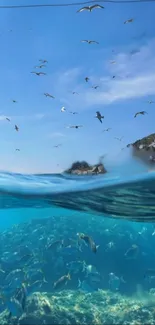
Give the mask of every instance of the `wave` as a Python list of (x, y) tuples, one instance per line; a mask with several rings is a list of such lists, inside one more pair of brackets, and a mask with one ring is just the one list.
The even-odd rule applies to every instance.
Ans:
[(82, 211), (114, 218), (119, 218), (142, 222), (153, 222), (155, 219), (155, 172), (135, 174), (127, 176), (123, 176), (118, 174), (107, 173), (106, 175), (90, 176), (74, 176), (63, 174), (37, 174), (31, 175), (12, 173), (0, 172), (0, 209), (34, 207), (32, 208), (57, 207), (61, 207), (78, 211)]

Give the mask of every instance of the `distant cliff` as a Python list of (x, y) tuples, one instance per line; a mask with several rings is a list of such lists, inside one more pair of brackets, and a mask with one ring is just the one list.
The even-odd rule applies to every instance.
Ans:
[(155, 155), (155, 133), (154, 133), (138, 140), (131, 144), (129, 145), (132, 147), (132, 151), (133, 157), (139, 158), (140, 159), (144, 162), (148, 164), (150, 164), (150, 159), (149, 159), (151, 155)]
[(85, 175), (90, 174), (88, 175), (97, 174), (105, 174), (107, 172), (103, 164), (101, 163), (100, 163), (93, 165), (88, 164), (86, 161), (76, 161), (78, 162), (74, 162), (70, 168), (66, 170), (65, 169), (65, 173), (72, 174), (83, 175)]

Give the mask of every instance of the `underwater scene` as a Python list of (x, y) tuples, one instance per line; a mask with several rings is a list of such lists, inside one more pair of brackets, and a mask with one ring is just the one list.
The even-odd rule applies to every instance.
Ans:
[(96, 1), (72, 0), (0, 0), (0, 39), (1, 47), (0, 56), (1, 64), (0, 83), (1, 87), (0, 106), (0, 311), (0, 325), (46, 325), (61, 324), (72, 325), (76, 324), (105, 325), (136, 325), (155, 325), (155, 117), (155, 0), (100, 0)]
[(82, 176), (62, 174), (40, 175), (32, 175), (1, 173), (0, 232), (0, 282), (1, 292), (0, 315), (0, 323), (5, 324), (144, 324), (155, 324), (155, 254), (154, 250), (155, 242), (155, 215), (154, 211), (155, 193), (154, 185), (155, 179), (155, 172), (148, 173), (141, 170), (141, 176), (136, 174), (129, 179), (118, 175), (100, 175)]

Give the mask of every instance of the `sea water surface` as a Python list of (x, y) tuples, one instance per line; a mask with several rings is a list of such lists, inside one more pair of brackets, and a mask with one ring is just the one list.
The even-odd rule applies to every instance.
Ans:
[(80, 211), (96, 215), (100, 215), (105, 217), (127, 219), (132, 221), (147, 222), (152, 222), (155, 218), (155, 172), (149, 170), (141, 164), (134, 162), (121, 166), (111, 169), (106, 175), (78, 176), (68, 175), (64, 173), (60, 174), (38, 174), (30, 175), (14, 173), (0, 172), (0, 209), (35, 208), (66, 208), (74, 211)]

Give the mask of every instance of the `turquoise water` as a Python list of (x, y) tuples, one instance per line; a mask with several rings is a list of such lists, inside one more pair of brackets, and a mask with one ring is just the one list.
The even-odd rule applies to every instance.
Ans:
[[(155, 171), (148, 171), (148, 167), (133, 161), (130, 167), (127, 163), (111, 169), (106, 175), (90, 176), (74, 176), (63, 174), (26, 175), (1, 172), (0, 177), (0, 253), (0, 284), (1, 290), (0, 321), (9, 324), (63, 324), (93, 323), (108, 324), (127, 324), (129, 318), (133, 323), (140, 320), (140, 324), (151, 324), (155, 316), (152, 307), (152, 300), (154, 304), (155, 272), (155, 256), (154, 252), (155, 238), (155, 229), (154, 225), (155, 215)], [(85, 234), (91, 241), (82, 240), (81, 233)], [(140, 314), (134, 310), (136, 304)], [(95, 245), (95, 250), (92, 249), (91, 242)], [(119, 314), (120, 304), (123, 314)], [(103, 301), (105, 303), (103, 315)], [(64, 283), (59, 286), (59, 281)]]

